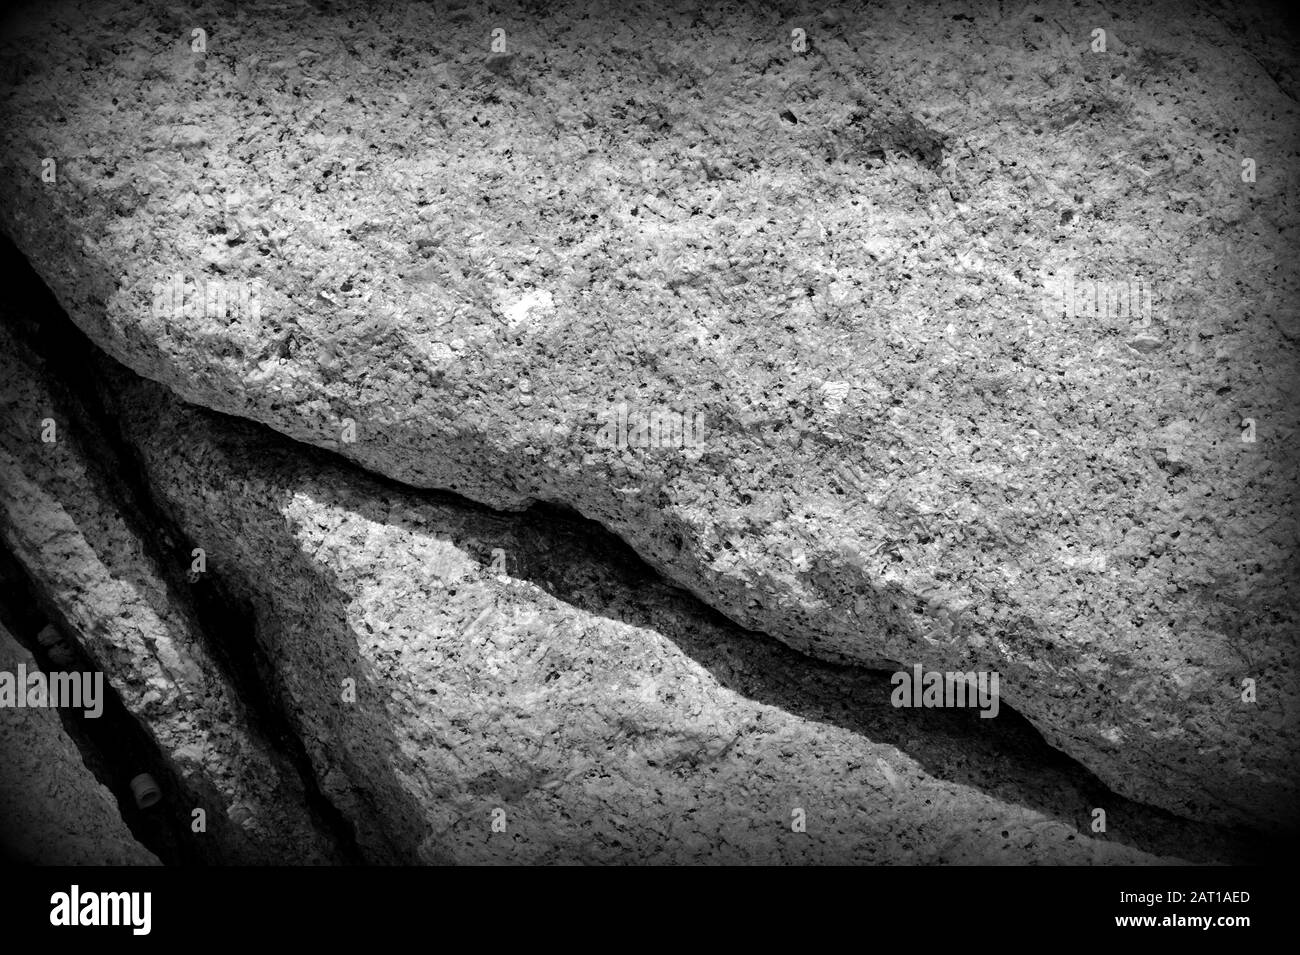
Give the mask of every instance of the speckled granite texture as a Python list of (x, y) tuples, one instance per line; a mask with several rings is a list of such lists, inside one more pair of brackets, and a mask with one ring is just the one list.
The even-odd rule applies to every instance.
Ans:
[[(309, 455), (255, 428), (185, 407), (121, 375), (113, 388), (127, 432), (139, 443), (151, 483), (187, 535), (207, 548), (235, 588), (256, 610), (258, 638), (286, 688), (288, 706), (328, 796), (356, 826), (363, 853), (392, 861), (478, 863), (996, 863), (1139, 864), (1176, 861), (1249, 861), (1252, 850), (1231, 834), (1189, 824), (1105, 793), (1082, 772), (1061, 762), (1021, 722), (896, 709), (888, 704), (889, 678), (814, 663), (766, 637), (743, 633), (567, 521), (496, 514), (444, 498), (405, 492)], [(1107, 811), (1106, 834), (1089, 830), (1096, 806)]]
[[(700, 13), (672, 4), (519, 8), (392, 3), (360, 17), (327, 4), (271, 6), (256, 16), (223, 3), (184, 13), (161, 4), (70, 4), (12, 20), (0, 121), (0, 223), (76, 322), (105, 352), (192, 403), (259, 422), (415, 488), (445, 488), (501, 510), (560, 503), (607, 527), (658, 571), (736, 622), (822, 660), (1000, 673), (1002, 700), (1117, 793), (1197, 820), (1296, 829), (1296, 327), (1294, 55), (1281, 24), (1175, 4), (1137, 2), (1113, 12), (1092, 3), (973, 11), (964, 4), (842, 6), (734, 4)], [(1051, 288), (1069, 272), (1083, 283), (1146, 283), (1150, 315), (1085, 314), (1053, 303)], [(635, 422), (648, 413), (702, 415), (699, 446), (654, 447)], [(196, 281), (224, 283), (228, 310), (186, 308)], [(609, 447), (620, 405), (634, 426)], [(206, 53), (191, 50), (193, 27), (206, 29)], [(792, 51), (792, 29), (806, 30), (807, 50)]]
[[(335, 861), (337, 855), (309, 819), (296, 775), (250, 725), (244, 702), (216, 662), (190, 611), (154, 561), (156, 541), (145, 541), (94, 461), (101, 444), (68, 411), (67, 399), (46, 376), (41, 363), (4, 324), (12, 315), (0, 308), (0, 542), (19, 559), (44, 602), (56, 609), (90, 661), (116, 691), (129, 711), (145, 726), (165, 761), (175, 772), (180, 788), (164, 795), (187, 820), (196, 807), (206, 813), (206, 857), (213, 861), (300, 864)], [(53, 442), (42, 441), (43, 421), (54, 421)], [(16, 767), (5, 765), (3, 776), (21, 775)]]
[[(217, 715), (237, 735), (218, 695), (174, 691), (206, 685), (233, 691), (213, 655), (252, 637), (291, 734), (305, 742), (310, 774), (353, 836), (355, 862), (567, 862), (1056, 863), (1251, 862), (1268, 852), (1257, 838), (1168, 816), (1117, 796), (1055, 752), (1013, 713), (988, 721), (971, 712), (896, 709), (889, 704), (889, 675), (823, 664), (734, 625), (660, 579), (618, 541), (581, 519), (548, 511), (495, 513), (448, 495), (402, 489), (261, 428), (190, 407), (104, 358), (85, 368), (79, 398), (48, 376), (73, 376), (62, 358), (47, 363), (5, 328), (11, 422), (55, 415), (63, 431), (53, 447), (40, 444), (33, 429), (9, 437), (27, 472), (4, 471), (9, 484), (38, 483), (50, 500), (6, 509), (8, 532), (46, 599), (63, 608), (80, 645), (103, 653), (105, 629), (124, 647), (153, 646), (165, 658), (179, 629), (190, 641), (186, 679), (117, 653), (107, 671), (164, 751), (179, 727), (200, 727)], [(86, 462), (86, 444), (123, 474), (136, 469), (162, 509), (146, 537), (165, 537), (172, 554), (202, 545), (227, 603), (251, 610), (187, 629), (201, 581), (168, 587), (139, 546), (129, 561), (112, 541), (130, 540), (134, 526)], [(238, 784), (289, 815), (302, 801), (274, 775), (276, 764), (197, 736), (203, 775)], [(103, 563), (74, 561), (106, 578), (91, 589), (67, 581), (68, 546), (32, 549), (29, 510), (90, 524), (57, 536), (95, 545)], [(167, 614), (90, 598), (99, 590), (148, 579)], [(262, 850), (267, 858), (291, 860), (304, 850), (273, 828)], [(87, 406), (98, 408), (120, 440), (89, 439), (95, 421)], [(209, 838), (238, 859), (238, 836), (216, 827)], [(141, 703), (136, 674), (143, 672), (158, 690)], [(318, 831), (303, 846), (334, 841), (338, 832)], [(1107, 813), (1104, 833), (1091, 828), (1098, 809)]]

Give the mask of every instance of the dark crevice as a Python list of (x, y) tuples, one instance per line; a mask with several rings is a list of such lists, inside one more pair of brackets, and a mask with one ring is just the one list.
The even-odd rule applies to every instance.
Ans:
[[(87, 717), (82, 709), (56, 708), (65, 731), (75, 744), (88, 770), (115, 796), (121, 816), (136, 840), (166, 864), (207, 864), (224, 862), (220, 855), (205, 850), (206, 843), (191, 839), (188, 807), (197, 801), (182, 783), (168, 760), (163, 756), (146, 728), (127, 711), (113, 685), (105, 678), (103, 712), (96, 718)], [(100, 669), (73, 640), (66, 640), (61, 648), (71, 656), (54, 661), (37, 636), (51, 622), (65, 635), (71, 631), (55, 606), (46, 601), (14, 555), (0, 543), (0, 622), (33, 657), (43, 672), (92, 672)], [(136, 804), (129, 783), (139, 773), (152, 774), (165, 796), (156, 806), (141, 810)]]
[(11, 311), (19, 320), (10, 325), (22, 341), (38, 354), (48, 370), (48, 385), (59, 400), (59, 411), (74, 421), (78, 440), (87, 451), (87, 465), (98, 469), (98, 489), (112, 500), (130, 524), (174, 598), (182, 602), (207, 651), (246, 710), (251, 728), (292, 766), (300, 780), (314, 826), (332, 842), (341, 862), (363, 864), (353, 827), (321, 791), (305, 749), (284, 710), (275, 672), (256, 640), (256, 617), (250, 604), (237, 598), (211, 568), (192, 582), (188, 577), (193, 545), (157, 505), (134, 447), (122, 436), (116, 418), (106, 405), (97, 363), (105, 357), (67, 317), (46, 287), (6, 236), (0, 238), (0, 265), (13, 280), (14, 299)]
[[(188, 567), (192, 546), (174, 526), (170, 532), (179, 543), (174, 554), (175, 565), (165, 565), (173, 588), (189, 586), (189, 602), (204, 634), (205, 645), (248, 713), (250, 722), (277, 752), (287, 756), (302, 783), (309, 813), (317, 830), (328, 835), (343, 862), (354, 865), (366, 862), (357, 843), (355, 828), (321, 791), (305, 748), (280, 706), (284, 698), (277, 674), (256, 639), (256, 615), (250, 603), (235, 596), (219, 574), (209, 569), (190, 585), (174, 567)], [(213, 639), (212, 634), (221, 634), (221, 640)]]

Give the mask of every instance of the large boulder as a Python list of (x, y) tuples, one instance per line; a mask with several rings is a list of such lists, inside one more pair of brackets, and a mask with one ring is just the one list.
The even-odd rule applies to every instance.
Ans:
[(1294, 51), (1259, 39), (1281, 25), (1171, 16), (1177, 4), (1133, 3), (1117, 18), (1065, 6), (969, 17), (965, 3), (870, 8), (756, 4), (708, 12), (669, 3), (590, 17), (586, 1), (535, 13), (397, 2), (367, 17), (214, 4), (186, 17), (160, 2), (119, 11), (87, 2), (40, 10), (8, 28), (9, 85), (0, 104), (0, 222), (75, 320), (106, 352), (189, 401), (260, 422), (414, 487), (450, 489), (500, 509), (562, 503), (611, 529), (657, 569), (739, 623), (828, 661), (1000, 673), (1003, 701), (1117, 792), (1198, 819), (1293, 830), (1297, 797), (1295, 547), (1295, 296)]

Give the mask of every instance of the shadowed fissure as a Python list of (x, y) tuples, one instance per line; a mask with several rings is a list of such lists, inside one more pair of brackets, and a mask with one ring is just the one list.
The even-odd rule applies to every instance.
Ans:
[[(184, 576), (192, 546), (155, 502), (134, 450), (124, 439), (103, 401), (95, 362), (109, 360), (69, 321), (19, 252), (5, 239), (0, 245), (0, 259), (7, 275), (16, 276), (14, 313), (27, 321), (13, 330), (48, 364), (52, 386), (61, 390), (62, 411), (79, 424), (78, 437), (97, 452), (90, 458), (104, 479), (101, 485), (133, 524), (175, 594), (186, 602), (192, 620), (197, 623), (206, 649), (239, 696), (257, 733), (293, 766), (301, 780), (313, 820), (345, 862), (362, 863), (353, 828), (321, 792), (300, 739), (292, 729), (278, 697), (275, 675), (256, 641), (253, 611), (224, 585), (218, 574), (205, 574), (193, 583)], [(179, 824), (189, 828), (189, 816), (178, 808), (171, 810), (166, 824), (147, 824), (131, 800), (128, 778), (108, 778), (96, 772), (128, 812), (128, 818), (138, 839), (165, 862), (224, 861), (196, 856), (202, 850), (185, 847), (206, 844), (177, 836)], [(73, 736), (83, 751), (98, 749), (99, 756), (87, 756), (88, 765), (119, 766), (117, 749), (126, 745), (109, 720), (83, 720), (60, 711), (65, 721), (76, 720), (86, 731)], [(173, 794), (184, 788), (153, 742), (127, 714), (116, 694), (109, 692), (118, 712), (131, 721), (134, 750), (141, 753), (170, 780)], [(22, 639), (33, 630), (20, 627), (14, 634), (44, 663), (35, 641)], [(35, 604), (36, 594), (23, 575), (25, 595)], [(164, 799), (163, 803), (180, 807), (182, 800)]]
[[(904, 720), (890, 705), (890, 672), (817, 661), (764, 634), (749, 631), (658, 574), (615, 534), (566, 507), (539, 503), (522, 513), (498, 512), (450, 492), (416, 489), (369, 471), (329, 451), (295, 442), (258, 424), (243, 422), (282, 447), (292, 447), (307, 465), (315, 461), (364, 477), (372, 483), (515, 522), (525, 546), (512, 556), (511, 576), (532, 582), (562, 602), (594, 614), (661, 632), (730, 691), (802, 718), (840, 727), (904, 751), (934, 776), (1037, 811), (1086, 833), (1092, 807), (1102, 805), (1128, 823), (1105, 837), (1148, 853), (1209, 862), (1257, 862), (1279, 854), (1278, 843), (1254, 832), (1193, 822), (1118, 796), (1074, 760), (1049, 746), (1035, 729), (1002, 701), (998, 720), (982, 720), (975, 710), (911, 709)], [(245, 704), (255, 729), (290, 761), (300, 776), (314, 822), (346, 862), (364, 862), (353, 827), (322, 791), (271, 668), (256, 640), (254, 615), (212, 569), (196, 584), (183, 577), (192, 547), (156, 502), (133, 447), (122, 434), (104, 398), (105, 381), (96, 366), (111, 361), (70, 321), (12, 243), (2, 240), (0, 259), (15, 282), (19, 336), (45, 360), (65, 401), (64, 411), (97, 448), (96, 460), (140, 532), (199, 625), (205, 645)], [(178, 786), (153, 741), (113, 695), (112, 719), (97, 727), (69, 727), (88, 764), (112, 790), (134, 835), (166, 863), (204, 862), (179, 834), (188, 821), (177, 808), (151, 816), (134, 808), (120, 765), (127, 756)], [(34, 604), (31, 586), (9, 556), (0, 555), (8, 599), (0, 599), (0, 616), (41, 660), (33, 635), (40, 623), (17, 608)], [(686, 628), (663, 629), (651, 602), (639, 596), (647, 588), (667, 589), (688, 617), (709, 622), (729, 636), (723, 642)], [(606, 574), (599, 582), (585, 576), (593, 558)], [(470, 544), (466, 549), (485, 565), (491, 554)]]
[[(162, 755), (147, 728), (130, 715), (112, 684), (104, 681), (101, 715), (88, 719), (81, 709), (56, 707), (63, 726), (91, 773), (115, 798), (122, 818), (136, 840), (166, 864), (221, 864), (220, 843), (188, 839), (190, 819), (184, 805), (194, 801), (168, 760)], [(56, 664), (37, 636), (49, 624), (66, 634), (72, 631), (61, 618), (57, 607), (43, 600), (22, 566), (4, 545), (0, 543), (0, 622), (33, 657), (43, 672), (70, 668), (90, 673), (95, 668), (75, 641), (62, 642), (61, 649), (72, 656)], [(130, 787), (131, 779), (144, 772), (154, 777), (168, 797), (148, 810), (137, 807)]]

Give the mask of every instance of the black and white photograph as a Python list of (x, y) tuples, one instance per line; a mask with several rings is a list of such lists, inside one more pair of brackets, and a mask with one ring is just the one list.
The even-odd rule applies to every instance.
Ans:
[[(1293, 858), (1300, 823), (1300, 340), (1300, 11), (1281, 3), (1186, 0), (45, 0), (8, 3), (0, 20), (0, 613), (0, 858), (13, 882), (53, 879), (23, 921), (126, 938), (151, 934), (148, 893), (115, 891), (114, 874), (148, 885), (287, 886), (324, 869), (415, 885), (436, 867), (858, 867), (863, 886), (978, 867), (1027, 887), (1066, 869), (1112, 870), (1128, 879), (1085, 907), (1111, 938), (1251, 940), (1249, 877)], [(1160, 870), (1218, 874), (1208, 893)]]

